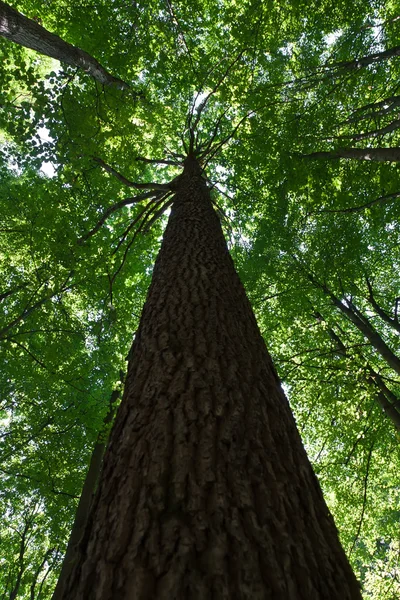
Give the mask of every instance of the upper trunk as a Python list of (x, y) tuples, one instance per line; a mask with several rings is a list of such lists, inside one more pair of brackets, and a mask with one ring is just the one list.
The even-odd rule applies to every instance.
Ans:
[(359, 588), (340, 545), (334, 525), (296, 429), (295, 423), (228, 250), (199, 165), (190, 156), (177, 183), (176, 195), (131, 356), (125, 391), (112, 433), (96, 498), (81, 546), (79, 559), (68, 581), (64, 600), (141, 600), (202, 599), (347, 600), (361, 599)]
[(86, 52), (66, 42), (56, 35), (50, 32), (34, 21), (26, 17), (5, 3), (0, 1), (0, 35), (16, 43), (34, 50), (40, 53), (58, 60), (67, 64), (81, 68), (92, 76), (101, 84), (114, 86), (127, 90), (129, 86), (121, 80), (111, 75), (91, 56)]

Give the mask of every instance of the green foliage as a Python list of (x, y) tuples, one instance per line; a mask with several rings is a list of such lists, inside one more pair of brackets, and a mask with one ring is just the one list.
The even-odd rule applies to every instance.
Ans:
[[(1, 40), (0, 101), (0, 259), (2, 268), (0, 338), (3, 368), (0, 384), (1, 509), (4, 515), (0, 536), (0, 587), (8, 597), (18, 585), (17, 598), (51, 598), (93, 445), (103, 425), (111, 391), (118, 385), (145, 297), (166, 218), (153, 222), (155, 198), (129, 204), (111, 212), (96, 232), (92, 231), (108, 209), (139, 194), (92, 159), (96, 156), (134, 183), (167, 183), (179, 173), (177, 166), (144, 162), (137, 157), (177, 162), (189, 143), (191, 127), (204, 153), (205, 166), (233, 255), (295, 413), (302, 436), (338, 526), (344, 546), (363, 585), (365, 598), (391, 600), (399, 596), (399, 434), (378, 403), (376, 379), (371, 382), (371, 369), (380, 376), (394, 399), (400, 397), (400, 380), (379, 352), (332, 302), (332, 295), (370, 320), (381, 339), (399, 356), (399, 334), (371, 303), (370, 283), (377, 306), (395, 321), (398, 314), (400, 189), (398, 167), (392, 163), (305, 159), (304, 154), (344, 147), (398, 147), (400, 128), (382, 133), (396, 118), (400, 58), (393, 56), (356, 67), (350, 62), (397, 46), (399, 23), (397, 1), (283, 2), (187, 1), (159, 3), (21, 0), (14, 6), (29, 17), (40, 17), (43, 26), (93, 55), (109, 72), (130, 84), (128, 92), (100, 86), (86, 74)], [(45, 176), (46, 163), (53, 164), (54, 176)]]

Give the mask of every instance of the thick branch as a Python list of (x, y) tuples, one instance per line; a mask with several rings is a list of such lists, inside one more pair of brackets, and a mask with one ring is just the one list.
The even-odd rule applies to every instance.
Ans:
[(123, 89), (129, 89), (129, 86), (122, 80), (111, 75), (90, 55), (86, 52), (61, 39), (60, 37), (50, 32), (34, 21), (26, 17), (7, 4), (0, 1), (0, 35), (16, 43), (34, 50), (42, 54), (56, 59), (62, 62), (82, 69), (91, 75), (95, 80), (104, 85), (108, 85)]
[(302, 155), (303, 158), (318, 159), (338, 159), (343, 158), (348, 159), (365, 160), (381, 162), (400, 162), (400, 148), (395, 147), (393, 148), (340, 148), (333, 151), (326, 151), (316, 152), (304, 155)]
[(327, 64), (327, 68), (335, 68), (356, 69), (370, 65), (383, 60), (387, 60), (395, 57), (400, 55), (400, 46), (396, 46), (385, 51), (369, 55), (356, 59), (349, 61), (345, 61), (328, 65)]
[(335, 137), (334, 139), (349, 139), (354, 141), (358, 141), (369, 138), (377, 137), (395, 131), (400, 128), (400, 118), (382, 128), (371, 131), (368, 131), (363, 133), (351, 135), (344, 135)]

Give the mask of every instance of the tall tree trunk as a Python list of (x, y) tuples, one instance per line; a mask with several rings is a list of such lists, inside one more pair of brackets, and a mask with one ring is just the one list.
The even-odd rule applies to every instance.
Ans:
[(101, 479), (75, 567), (67, 583), (64, 600), (146, 600), (199, 599), (349, 600), (362, 599), (357, 583), (338, 540), (337, 533), (297, 431), (295, 423), (241, 283), (235, 271), (199, 165), (191, 155), (185, 161), (184, 173), (177, 181), (175, 199), (134, 344), (125, 390), (105, 458)]
[(326, 151), (316, 152), (304, 155), (303, 158), (320, 159), (338, 159), (343, 158), (347, 159), (366, 160), (380, 162), (400, 162), (400, 148), (396, 147), (392, 148), (339, 148), (333, 151)]
[(81, 68), (92, 76), (101, 84), (114, 86), (123, 89), (128, 89), (129, 87), (125, 82), (111, 75), (91, 56), (86, 52), (66, 42), (56, 35), (48, 31), (39, 24), (20, 13), (5, 3), (0, 1), (0, 35), (16, 43), (67, 64)]

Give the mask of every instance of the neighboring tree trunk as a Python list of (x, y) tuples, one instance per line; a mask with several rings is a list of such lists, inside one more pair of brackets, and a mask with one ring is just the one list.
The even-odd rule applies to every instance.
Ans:
[[(386, 415), (392, 422), (397, 431), (400, 432), (400, 400), (388, 389), (380, 375), (370, 366), (363, 355), (359, 353), (362, 362), (367, 372), (365, 379), (368, 384), (373, 386), (376, 390), (375, 399)], [(348, 352), (346, 346), (332, 328), (331, 329), (328, 325), (327, 330), (329, 336), (336, 346), (336, 351), (344, 357), (348, 357)], [(320, 313), (315, 312), (315, 317), (320, 321), (325, 321)]]
[(400, 334), (400, 322), (397, 317), (397, 313), (395, 311), (395, 315), (396, 316), (392, 317), (383, 310), (376, 300), (373, 291), (372, 285), (368, 278), (366, 278), (366, 281), (369, 293), (367, 299), (371, 304), (378, 315), (388, 324), (395, 330)]
[(328, 294), (332, 300), (333, 304), (343, 312), (348, 318), (368, 340), (375, 349), (395, 372), (400, 375), (400, 360), (389, 347), (367, 318), (349, 301), (347, 305), (340, 301), (332, 292), (328, 291)]
[(101, 479), (80, 550), (80, 556), (67, 583), (64, 600), (206, 600), (210, 599), (339, 600), (361, 600), (359, 588), (339, 542), (336, 530), (303, 447), (290, 410), (241, 283), (235, 271), (199, 165), (193, 157), (187, 157), (183, 174), (177, 181), (175, 199), (134, 344), (124, 395), (106, 453)]
[[(117, 401), (122, 393), (118, 390), (114, 390), (111, 395), (108, 412), (104, 418), (102, 429), (98, 435), (91, 457), (89, 466), (83, 486), (65, 556), (63, 562), (61, 572), (51, 600), (59, 600), (62, 596), (65, 583), (71, 571), (74, 564), (78, 545), (82, 537), (87, 521), (90, 509), (99, 479), (110, 426), (115, 414)], [(124, 374), (120, 372), (122, 382)]]
[(26, 17), (8, 5), (0, 1), (0, 35), (16, 43), (29, 48), (67, 64), (81, 68), (92, 76), (101, 84), (114, 86), (123, 89), (128, 89), (129, 87), (125, 82), (111, 75), (91, 56), (86, 52), (64, 41), (56, 35), (48, 31), (33, 20)]
[(321, 283), (314, 278), (308, 271), (307, 276), (313, 285), (321, 289), (332, 301), (333, 305), (337, 307), (357, 328), (368, 340), (373, 347), (396, 373), (400, 375), (400, 360), (394, 353), (375, 329), (369, 319), (363, 315), (351, 301), (342, 302), (326, 285)]
[(400, 148), (395, 147), (393, 148), (340, 148), (333, 151), (326, 151), (316, 152), (304, 155), (302, 155), (303, 158), (320, 159), (338, 159), (342, 158), (349, 159), (365, 160), (381, 162), (400, 162)]

